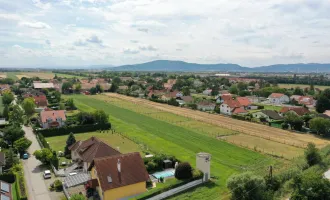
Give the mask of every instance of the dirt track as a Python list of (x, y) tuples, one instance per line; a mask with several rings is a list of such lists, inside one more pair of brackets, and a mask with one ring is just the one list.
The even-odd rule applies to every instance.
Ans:
[(314, 136), (310, 134), (300, 134), (284, 130), (263, 125), (250, 122), (243, 121), (220, 115), (211, 114), (199, 111), (183, 108), (171, 106), (164, 104), (156, 103), (148, 100), (131, 97), (126, 96), (113, 93), (106, 93), (107, 96), (120, 99), (129, 101), (135, 104), (139, 104), (154, 108), (160, 110), (172, 113), (214, 125), (232, 130), (237, 131), (241, 133), (250, 135), (274, 141), (281, 143), (303, 148), (306, 147), (307, 143), (311, 142), (315, 143), (318, 147), (322, 147), (330, 143), (329, 141)]

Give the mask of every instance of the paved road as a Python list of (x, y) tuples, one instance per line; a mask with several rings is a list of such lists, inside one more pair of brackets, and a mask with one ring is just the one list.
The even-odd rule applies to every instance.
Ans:
[(42, 176), (42, 171), (43, 171), (39, 166), (41, 163), (32, 155), (35, 150), (39, 150), (40, 148), (39, 144), (31, 128), (32, 127), (27, 127), (23, 126), (23, 130), (25, 131), (25, 135), (28, 139), (32, 141), (32, 143), (28, 151), (31, 155), (29, 159), (23, 161), (25, 178), (27, 186), (29, 196), (28, 200), (51, 200), (50, 194), (44, 180)]

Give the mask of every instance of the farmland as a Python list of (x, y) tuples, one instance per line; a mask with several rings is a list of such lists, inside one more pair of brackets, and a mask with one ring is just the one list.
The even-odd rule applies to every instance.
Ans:
[[(305, 88), (309, 88), (310, 86), (311, 85), (297, 84), (279, 84), (278, 85), (280, 88), (284, 88), (289, 89), (299, 87), (303, 89)], [(316, 85), (313, 87), (318, 88), (321, 90), (325, 90), (324, 89), (330, 88), (330, 86), (324, 86)]]
[[(7, 74), (6, 74), (8, 78), (11, 78), (15, 80), (20, 79), (24, 77), (30, 78), (33, 77), (39, 77), (41, 79), (50, 79), (54, 78), (55, 74), (54, 73), (50, 72), (7, 72)], [(67, 78), (71, 78), (75, 77), (78, 78), (82, 78), (84, 77), (70, 75), (64, 74), (56, 74), (58, 77)]]
[(107, 95), (113, 98), (110, 99), (120, 98), (120, 99), (133, 102), (135, 105), (139, 105), (140, 109), (144, 106), (155, 109), (172, 113), (202, 122), (241, 133), (281, 143), (302, 148), (305, 148), (308, 142), (313, 142), (319, 147), (323, 147), (330, 143), (329, 141), (314, 136), (309, 134), (300, 134), (276, 128), (274, 128), (259, 124), (251, 124), (251, 122), (236, 120), (225, 116), (219, 115), (214, 115), (203, 112), (182, 108), (156, 103), (146, 100), (134, 98), (116, 94), (108, 93)]
[[(83, 133), (79, 134), (75, 134), (75, 137), (77, 141), (81, 140), (85, 140), (93, 136), (94, 136), (100, 139), (114, 148), (118, 148), (119, 146), (119, 151), (123, 153), (137, 152), (141, 152), (141, 150), (140, 146), (128, 139), (118, 134), (114, 133), (114, 134), (110, 131), (105, 133), (95, 132)], [(65, 136), (61, 136), (47, 137), (46, 139), (49, 143), (52, 149), (56, 151), (64, 151), (65, 144), (68, 136), (64, 135)]]
[(1, 71), (0, 76), (0, 78), (6, 78), (7, 77), (6, 73), (2, 73)]
[[(155, 153), (164, 153), (175, 156), (182, 161), (187, 161), (195, 166), (195, 154), (198, 152), (208, 152), (212, 154), (212, 163), (211, 167), (212, 175), (216, 177), (215, 181), (215, 185), (201, 187), (189, 194), (191, 198), (199, 199), (197, 196), (203, 195), (207, 197), (215, 199), (220, 197), (226, 190), (225, 184), (227, 179), (231, 174), (241, 172), (248, 169), (255, 169), (262, 173), (266, 173), (268, 164), (279, 164), (281, 161), (275, 159), (228, 143), (217, 139), (211, 136), (216, 133), (230, 135), (236, 132), (220, 127), (214, 132), (209, 125), (204, 129), (200, 127), (189, 128), (189, 125), (183, 126), (180, 123), (187, 123), (183, 121), (186, 117), (173, 114), (169, 112), (160, 112), (162, 115), (155, 119), (157, 109), (152, 109), (143, 105), (137, 106), (131, 102), (118, 99), (110, 98), (102, 95), (94, 96), (73, 95), (69, 98), (74, 98), (76, 106), (81, 110), (86, 111), (92, 111), (95, 109), (103, 109), (109, 116), (109, 118), (115, 130), (130, 138), (145, 149)], [(119, 102), (129, 105), (128, 107), (121, 107)], [(154, 116), (148, 116), (151, 111)], [(204, 122), (198, 122), (203, 126)], [(179, 123), (173, 121), (179, 120)]]

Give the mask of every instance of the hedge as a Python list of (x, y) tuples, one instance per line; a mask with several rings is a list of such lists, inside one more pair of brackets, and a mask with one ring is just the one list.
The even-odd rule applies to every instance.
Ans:
[[(40, 134), (44, 137), (49, 137), (58, 136), (67, 135), (71, 133), (82, 133), (91, 132), (99, 130), (106, 130), (111, 129), (111, 124), (109, 123), (105, 123), (107, 124), (95, 124), (81, 125), (66, 127), (57, 128), (47, 129), (41, 129), (34, 131), (38, 134)], [(44, 144), (41, 138), (40, 141)]]
[[(17, 172), (15, 175), (16, 179), (16, 183), (15, 181), (17, 191), (18, 197), (19, 200), (28, 200), (27, 194), (26, 191), (26, 187), (25, 182), (23, 176), (24, 175), (19, 175)], [(22, 171), (21, 173), (23, 173)]]

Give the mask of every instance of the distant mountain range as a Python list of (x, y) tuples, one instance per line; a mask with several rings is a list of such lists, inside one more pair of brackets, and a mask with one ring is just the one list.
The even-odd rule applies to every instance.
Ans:
[(312, 63), (305, 64), (301, 63), (297, 64), (281, 64), (265, 66), (251, 68), (249, 67), (245, 67), (235, 64), (205, 64), (189, 63), (181, 61), (157, 60), (140, 64), (126, 65), (115, 67), (106, 68), (113, 71), (182, 71), (190, 72), (188, 71), (203, 72), (211, 71), (216, 72), (275, 72), (279, 73), (283, 72), (304, 73), (330, 72), (330, 64), (326, 64)]

